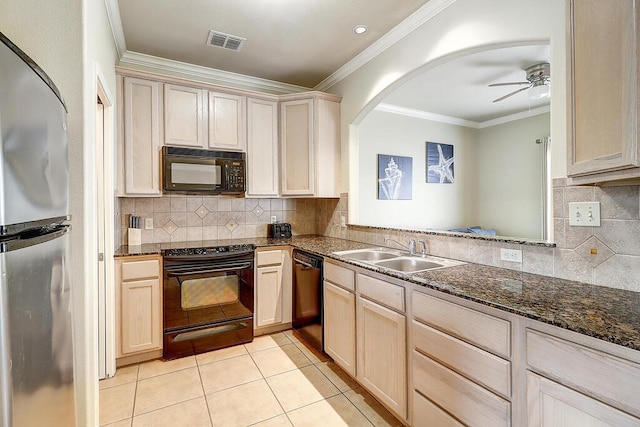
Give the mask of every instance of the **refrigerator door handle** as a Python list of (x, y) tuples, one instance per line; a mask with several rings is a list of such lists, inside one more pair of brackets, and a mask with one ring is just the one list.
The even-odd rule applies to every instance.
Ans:
[(45, 234), (39, 234), (32, 236), (24, 234), (13, 236), (4, 241), (0, 241), (0, 253), (4, 253), (36, 245), (50, 241), (60, 237), (66, 234), (70, 231), (70, 225), (61, 225), (51, 229), (52, 230)]

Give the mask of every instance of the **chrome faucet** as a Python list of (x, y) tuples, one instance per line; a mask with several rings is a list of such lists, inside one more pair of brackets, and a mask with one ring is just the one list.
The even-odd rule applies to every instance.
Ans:
[(416, 255), (416, 243), (415, 239), (409, 239), (409, 245), (407, 246), (391, 238), (385, 236), (384, 241), (386, 243), (390, 241), (395, 243), (401, 247), (407, 250), (408, 250), (411, 255)]
[(418, 240), (417, 243), (422, 247), (421, 254), (422, 256), (426, 256), (427, 254), (427, 249), (426, 242), (423, 240)]

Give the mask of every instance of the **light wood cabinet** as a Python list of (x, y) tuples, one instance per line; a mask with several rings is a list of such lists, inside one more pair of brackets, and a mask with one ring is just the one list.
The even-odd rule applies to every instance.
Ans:
[(256, 197), (278, 197), (279, 191), (278, 109), (276, 101), (248, 98), (247, 103), (247, 196)]
[[(116, 291), (117, 311), (116, 315), (117, 331), (117, 357), (121, 358), (138, 354), (151, 352), (149, 358), (154, 358), (161, 355), (162, 345), (162, 304), (161, 271), (162, 258), (156, 254), (152, 256), (135, 256), (115, 259), (116, 279)], [(139, 358), (135, 361), (146, 360), (143, 358)]]
[(510, 322), (430, 295), (414, 291), (412, 295), (412, 315), (414, 319), (411, 323), (412, 350), (413, 396), (412, 417), (414, 425), (438, 425), (444, 414), (438, 408), (466, 425), (505, 426), (511, 425), (511, 412), (512, 378), (510, 356), (511, 331)]
[(357, 297), (357, 379), (377, 398), (402, 418), (406, 420), (406, 397), (407, 393), (406, 370), (406, 319), (404, 315), (389, 309), (362, 296)]
[(577, 391), (531, 372), (527, 372), (527, 422), (529, 426), (569, 426), (592, 427), (636, 427), (640, 424), (640, 420)]
[(120, 196), (161, 196), (160, 179), (160, 162), (159, 153), (162, 136), (162, 101), (161, 84), (157, 82), (133, 77), (125, 77), (117, 80), (122, 89), (117, 92), (122, 95), (122, 119), (119, 131), (121, 142), (118, 152), (120, 171), (118, 183)]
[(638, 9), (640, 5), (638, 0), (571, 0), (568, 4), (568, 108), (568, 174), (573, 184), (605, 183), (631, 179), (640, 181), (640, 162), (638, 138), (638, 72), (640, 56), (638, 49)]
[[(640, 417), (640, 364), (592, 348), (531, 329), (526, 330), (526, 353), (527, 367), (530, 371), (554, 380), (559, 383), (578, 392), (591, 396), (594, 402), (599, 401), (623, 411)], [(543, 386), (536, 379), (531, 379), (539, 384), (529, 389), (528, 400), (535, 399), (535, 388)], [(560, 389), (554, 388), (554, 399), (558, 398), (565, 393)], [(599, 413), (599, 403), (594, 405), (593, 414)], [(585, 411), (589, 405), (585, 403), (580, 405)], [(640, 418), (636, 418), (635, 425), (640, 425)], [(538, 402), (544, 406), (547, 402)], [(583, 398), (579, 402), (587, 402)]]
[[(291, 259), (289, 249), (279, 249), (265, 248), (256, 251), (256, 268), (254, 300), (255, 304), (254, 313), (254, 325), (257, 329), (282, 325), (287, 326), (291, 324), (292, 318), (292, 292)], [(270, 328), (267, 332), (274, 331)], [(258, 329), (257, 334), (262, 334)]]
[(325, 279), (323, 285), (323, 301), (324, 311), (323, 315), (324, 341), (324, 350), (335, 362), (351, 376), (356, 377), (356, 310), (355, 295), (353, 291), (354, 277), (354, 271), (331, 263), (325, 263)]
[(280, 105), (280, 119), (281, 195), (288, 196), (339, 197), (340, 145), (340, 98), (318, 92), (313, 92), (282, 97)]
[(235, 151), (246, 151), (246, 135), (245, 131), (246, 117), (246, 97), (229, 93), (208, 91), (208, 125), (209, 131), (208, 146), (213, 149)]
[(207, 110), (206, 101), (207, 97), (206, 92), (202, 89), (171, 84), (164, 84), (164, 145), (185, 146), (201, 148), (206, 147), (207, 143), (206, 124)]

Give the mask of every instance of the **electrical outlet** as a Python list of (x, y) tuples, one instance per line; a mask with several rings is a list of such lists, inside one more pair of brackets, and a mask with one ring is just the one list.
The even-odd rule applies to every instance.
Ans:
[(270, 220), (272, 224), (275, 224), (277, 221), (277, 216), (274, 215), (270, 217)]
[(521, 263), (522, 263), (522, 252), (521, 250), (511, 249), (507, 249), (501, 248), (501, 260), (506, 261)]
[(340, 216), (340, 226), (344, 228), (345, 226), (346, 228), (346, 217), (344, 216)]
[(153, 219), (152, 217), (150, 218), (145, 218), (144, 221), (144, 226), (146, 230), (154, 229), (153, 228)]

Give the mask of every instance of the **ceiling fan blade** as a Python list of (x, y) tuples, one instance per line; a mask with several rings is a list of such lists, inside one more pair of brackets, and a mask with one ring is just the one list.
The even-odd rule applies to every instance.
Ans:
[(489, 84), (488, 87), (504, 86), (515, 85), (530, 84), (530, 82), (526, 81), (528, 82), (517, 82), (499, 83)]
[(508, 94), (499, 98), (494, 100), (493, 103), (498, 102), (510, 97), (518, 93), (529, 89), (532, 86), (528, 86), (523, 88), (522, 88)]

